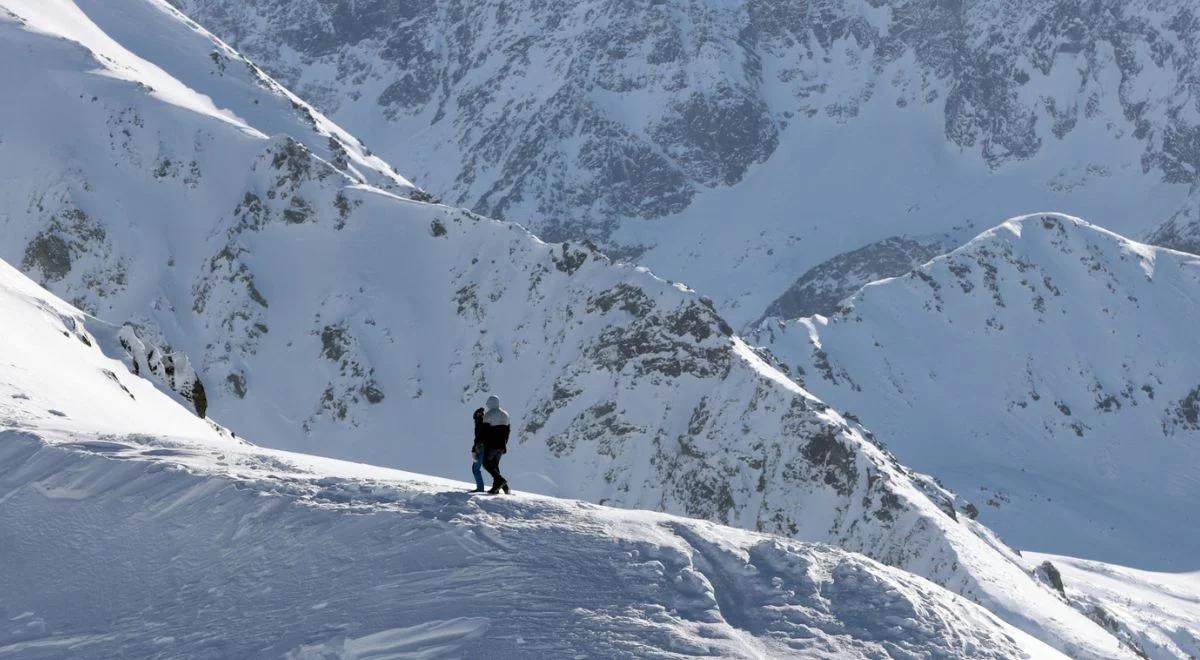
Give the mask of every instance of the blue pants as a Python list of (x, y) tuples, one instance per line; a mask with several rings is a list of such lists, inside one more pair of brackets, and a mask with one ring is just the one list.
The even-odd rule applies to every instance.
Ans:
[(474, 453), (474, 460), (472, 466), (472, 470), (476, 484), (477, 490), (484, 490), (484, 480), (482, 474), (482, 466), (484, 458), (484, 450), (481, 448)]

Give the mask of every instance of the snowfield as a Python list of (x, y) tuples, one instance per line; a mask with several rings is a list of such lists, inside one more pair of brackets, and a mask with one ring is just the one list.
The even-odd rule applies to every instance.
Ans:
[(0, 261), (0, 644), (0, 658), (88, 657), (205, 658), (695, 657), (775, 658), (791, 655), (833, 658), (917, 657), (1042, 658), (1058, 653), (980, 608), (922, 579), (845, 551), (674, 517), (534, 496), (471, 496), (464, 483), (251, 446), (194, 414), (101, 350), (119, 351), (114, 328), (82, 315)]

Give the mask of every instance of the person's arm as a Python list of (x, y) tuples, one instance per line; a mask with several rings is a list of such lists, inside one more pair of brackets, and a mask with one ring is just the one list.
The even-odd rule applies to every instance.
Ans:
[(510, 425), (505, 425), (500, 428), (501, 445), (502, 451), (506, 453), (507, 448), (507, 444), (510, 434), (511, 429)]

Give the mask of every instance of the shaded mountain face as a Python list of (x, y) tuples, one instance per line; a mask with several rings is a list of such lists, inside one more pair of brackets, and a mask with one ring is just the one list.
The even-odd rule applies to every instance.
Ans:
[(1170, 218), (1146, 237), (1148, 242), (1180, 251), (1196, 254), (1200, 254), (1200, 196), (1194, 188), (1188, 201)]
[(755, 319), (809, 269), (837, 256), (894, 236), (932, 234), (1044, 209), (1062, 209), (1129, 235), (1140, 236), (1176, 213), (1200, 167), (1196, 64), (1200, 22), (1191, 3), (1033, 0), (996, 2), (708, 2), (393, 2), (381, 0), (173, 0), (176, 4), (358, 135), (441, 198), (491, 216), (517, 220), (551, 240), (590, 238), (615, 257), (635, 257), (659, 273), (708, 293), (736, 326)]
[(763, 318), (790, 319), (816, 315), (831, 315), (836, 311), (839, 303), (872, 281), (903, 275), (933, 257), (946, 251), (947, 238), (912, 238), (896, 235), (831, 259), (807, 271), (775, 301), (768, 306)]
[(1007, 222), (904, 276), (866, 286), (832, 317), (765, 323), (755, 342), (764, 344), (805, 386), (873, 428), (888, 429), (888, 446), (903, 461), (936, 476), (979, 507), (981, 518), (1017, 545), (1159, 570), (1194, 570), (1199, 538), (1193, 525), (1179, 525), (1200, 493), (1196, 472), (1200, 459), (1200, 368), (1192, 357), (1200, 353), (1200, 341), (1193, 330), (1200, 319), (1200, 257), (1134, 242), (1071, 217), (1038, 214)]
[[(864, 658), (893, 654), (937, 654), (1000, 658), (1058, 655), (1051, 648), (1003, 623), (982, 608), (913, 575), (846, 551), (646, 511), (626, 511), (542, 497), (471, 498), (463, 483), (251, 446), (191, 412), (123, 365), (120, 330), (81, 313), (0, 261), (0, 525), (4, 530), (0, 551), (0, 655), (24, 657), (319, 657), (495, 655), (636, 657), (673, 654), (759, 657), (760, 652)], [(104, 599), (79, 598), (81, 588), (103, 592)]]
[[(663, 510), (803, 539), (833, 542), (928, 577), (1060, 648), (1096, 658), (1119, 653), (1116, 642), (1034, 580), (991, 532), (959, 513), (954, 496), (895, 462), (864, 430), (833, 412), (753, 353), (694, 292), (575, 244), (546, 244), (514, 225), (424, 201), (419, 191), (338, 128), (165, 4), (151, 1), (32, 3), (3, 0), (1, 55), (13, 65), (0, 74), (10, 101), (0, 107), (6, 129), (0, 145), (2, 256), (80, 307), (129, 326), (141, 343), (186, 356), (205, 388), (208, 415), (258, 442), (448, 475), (467, 471), (471, 411), (488, 392), (497, 392), (513, 416), (515, 436), (504, 469), (517, 488)], [(129, 361), (140, 363), (136, 342), (126, 340)]]

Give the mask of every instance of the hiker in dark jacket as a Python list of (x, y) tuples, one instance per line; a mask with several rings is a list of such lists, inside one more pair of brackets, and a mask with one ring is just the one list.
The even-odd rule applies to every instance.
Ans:
[(510, 422), (508, 413), (501, 408), (498, 396), (492, 395), (487, 399), (483, 416), (484, 459), (483, 467), (493, 478), (493, 484), (488, 494), (497, 494), (502, 490), (507, 494), (510, 490), (507, 482), (499, 471), (499, 463), (501, 458), (506, 451), (507, 443), (510, 433)]
[(476, 487), (473, 492), (485, 492), (484, 482), (482, 474), (482, 468), (484, 460), (484, 430), (483, 417), (485, 412), (483, 408), (478, 408), (473, 412), (474, 428), (473, 442), (471, 452), (473, 459), (472, 470), (475, 481)]

